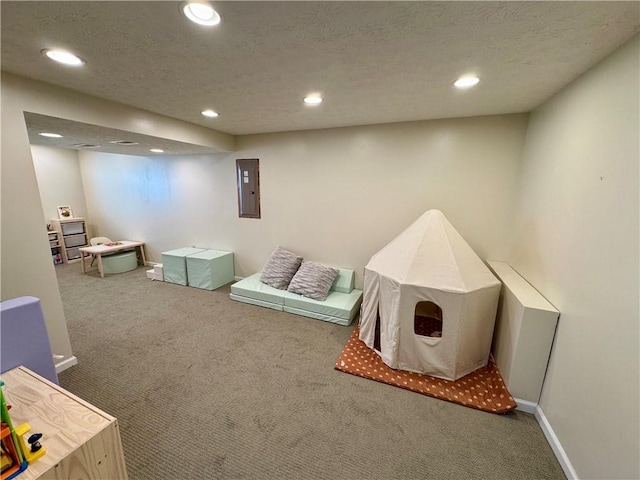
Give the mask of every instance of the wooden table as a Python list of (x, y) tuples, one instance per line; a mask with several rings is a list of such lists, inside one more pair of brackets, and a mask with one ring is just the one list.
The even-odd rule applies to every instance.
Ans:
[(90, 257), (95, 256), (98, 263), (98, 268), (101, 278), (104, 278), (104, 272), (102, 260), (102, 255), (107, 254), (111, 254), (117, 252), (126, 250), (139, 249), (141, 261), (143, 265), (146, 265), (146, 259), (144, 249), (144, 242), (136, 241), (128, 241), (124, 240), (116, 242), (94, 246), (79, 248), (81, 256), (81, 264), (82, 274), (86, 273), (85, 264), (85, 257)]
[(99, 409), (24, 367), (20, 366), (0, 375), (6, 385), (2, 387), (8, 404), (12, 406), (9, 412), (14, 428), (24, 423), (28, 423), (31, 429), (25, 436), (35, 433), (43, 433), (41, 443), (46, 450), (44, 456), (29, 464), (28, 468), (17, 477), (18, 480), (47, 479), (103, 479), (116, 480), (128, 478), (117, 420)]

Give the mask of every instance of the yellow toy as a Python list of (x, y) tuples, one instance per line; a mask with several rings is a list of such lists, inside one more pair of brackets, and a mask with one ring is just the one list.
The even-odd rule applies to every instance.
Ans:
[(46, 449), (41, 445), (39, 441), (43, 434), (38, 433), (31, 435), (27, 441), (29, 447), (25, 442), (24, 436), (32, 429), (28, 423), (24, 423), (15, 428), (15, 429), (22, 452), (27, 462), (30, 464), (40, 458), (46, 453)]

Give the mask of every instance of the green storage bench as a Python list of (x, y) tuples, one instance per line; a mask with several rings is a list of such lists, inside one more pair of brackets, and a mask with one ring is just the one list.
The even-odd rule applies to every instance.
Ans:
[(234, 279), (234, 258), (232, 252), (215, 250), (207, 250), (189, 255), (186, 258), (188, 285), (193, 287), (210, 290), (214, 290), (233, 281)]
[(164, 281), (180, 285), (188, 285), (187, 266), (186, 258), (187, 256), (203, 252), (206, 249), (187, 247), (163, 252), (161, 253), (164, 275)]

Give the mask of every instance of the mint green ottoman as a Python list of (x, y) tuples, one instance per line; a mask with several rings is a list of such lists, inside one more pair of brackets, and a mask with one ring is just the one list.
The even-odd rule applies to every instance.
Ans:
[(186, 256), (187, 268), (188, 284), (193, 287), (210, 290), (214, 290), (233, 281), (234, 279), (234, 258), (232, 252), (215, 250), (207, 250)]
[(136, 250), (118, 253), (102, 257), (103, 270), (104, 274), (113, 274), (122, 273), (136, 269), (138, 265)]
[(205, 251), (205, 249), (197, 248), (187, 247), (164, 252), (161, 252), (164, 275), (164, 281), (167, 282), (182, 285), (188, 285), (188, 281), (186, 261), (187, 256)]

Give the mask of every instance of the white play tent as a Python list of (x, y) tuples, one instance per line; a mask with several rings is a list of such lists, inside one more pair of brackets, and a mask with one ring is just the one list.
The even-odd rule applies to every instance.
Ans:
[(449, 380), (455, 380), (487, 364), (489, 356), (501, 284), (439, 210), (429, 210), (403, 232), (372, 257), (365, 268), (364, 293), (360, 324), (360, 339), (370, 348), (374, 349), (389, 367), (425, 374)]

